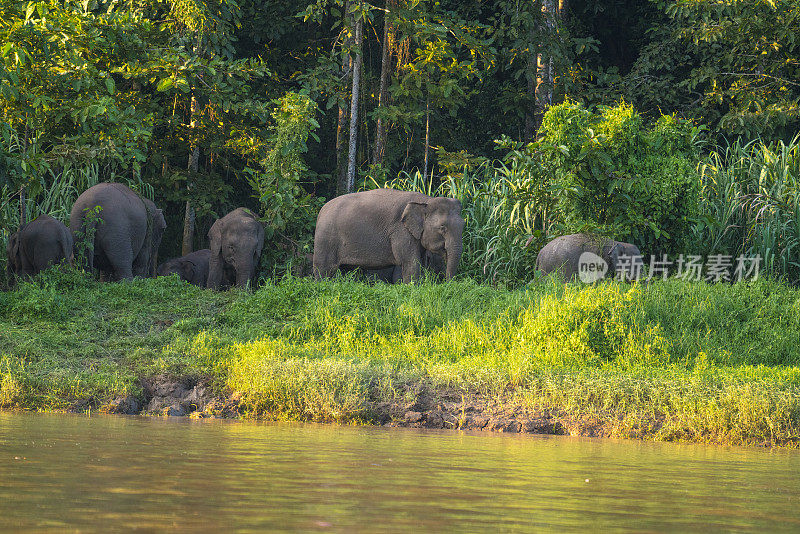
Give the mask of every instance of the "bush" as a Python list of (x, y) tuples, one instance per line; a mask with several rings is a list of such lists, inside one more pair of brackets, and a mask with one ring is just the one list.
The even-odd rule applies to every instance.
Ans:
[(641, 116), (630, 106), (622, 103), (614, 107), (600, 107), (597, 112), (591, 112), (582, 105), (569, 101), (553, 107), (546, 113), (540, 132), (543, 142), (559, 149), (547, 153), (556, 166), (556, 196), (563, 221), (565, 233), (592, 230), (617, 239), (634, 242), (645, 254), (680, 253), (691, 244), (691, 228), (697, 218), (700, 183), (692, 158), (697, 154), (699, 129), (672, 116), (660, 118), (652, 129), (644, 129)]

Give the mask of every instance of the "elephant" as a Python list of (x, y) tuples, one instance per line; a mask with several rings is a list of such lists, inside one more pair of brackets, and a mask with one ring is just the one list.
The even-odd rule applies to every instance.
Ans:
[(215, 222), (207, 234), (210, 240), (210, 260), (207, 287), (216, 290), (221, 288), (226, 269), (232, 270), (236, 286), (244, 288), (249, 281), (252, 285), (255, 281), (256, 269), (263, 247), (265, 231), (262, 223), (248, 209), (239, 207)]
[[(98, 267), (102, 275), (114, 280), (131, 279), (135, 276), (142, 277), (155, 277), (158, 250), (166, 225), (162, 211), (149, 199), (143, 198), (125, 185), (117, 183), (102, 183), (89, 188), (78, 197), (71, 211), (70, 226), (76, 240), (76, 248), (81, 239), (90, 239), (93, 231), (92, 250), (86, 252), (85, 266), (91, 271)], [(99, 206), (99, 211), (95, 216), (92, 210)]]
[[(613, 277), (619, 269), (627, 269), (626, 275), (641, 273), (642, 260), (639, 248), (632, 244), (613, 240), (590, 234), (581, 233), (557, 237), (545, 245), (540, 251), (536, 260), (536, 268), (545, 274), (557, 272), (567, 281), (577, 278), (588, 283), (609, 276)], [(623, 257), (631, 258), (625, 263), (620, 262)]]
[[(181, 257), (172, 259), (159, 265), (157, 269), (158, 276), (168, 276), (172, 274), (178, 274), (179, 278), (189, 283), (202, 288), (206, 287), (208, 278), (211, 250), (209, 249), (203, 249), (191, 253)], [(235, 281), (232, 271), (229, 269), (224, 269), (222, 287), (228, 287), (233, 285)]]
[(331, 277), (341, 266), (355, 266), (365, 269), (381, 269), (399, 265), (402, 280), (407, 283), (418, 280), (425, 250), (445, 257), (445, 278), (449, 280), (455, 275), (462, 252), (462, 236), (465, 222), (461, 215), (461, 204), (456, 198), (433, 198), (420, 193), (385, 189), (375, 190), (346, 194), (327, 202), (320, 211), (315, 232), (313, 265), (315, 278)]
[(48, 215), (41, 215), (22, 227), (18, 231), (11, 234), (7, 246), (7, 270), (10, 281), (12, 276), (32, 276), (52, 265), (58, 264), (65, 261), (71, 264), (73, 260), (73, 238), (69, 229), (61, 222)]

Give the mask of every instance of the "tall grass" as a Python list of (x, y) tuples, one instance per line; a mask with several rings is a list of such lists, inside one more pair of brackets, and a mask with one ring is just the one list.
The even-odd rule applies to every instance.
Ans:
[[(418, 172), (410, 173), (402, 172), (394, 179), (379, 183), (373, 179), (371, 186), (382, 186), (456, 198), (461, 201), (466, 222), (461, 271), (479, 281), (519, 287), (535, 277), (535, 256), (545, 243), (565, 231), (567, 221), (558, 208), (559, 188), (552, 186), (554, 173), (541, 154), (517, 147), (503, 160), (484, 161), (438, 178), (425, 178)], [(693, 244), (686, 254), (717, 254), (759, 256), (763, 259), (760, 267), (768, 273), (796, 283), (800, 282), (800, 135), (787, 144), (780, 142), (768, 145), (758, 141), (743, 143), (739, 141), (712, 151), (697, 164), (702, 183), (699, 216), (691, 229), (692, 237), (682, 241)]]
[(712, 152), (699, 166), (703, 182), (702, 204), (705, 218), (697, 227), (699, 241), (710, 245), (709, 253), (723, 253), (733, 255), (761, 255), (764, 267), (771, 273), (782, 276), (795, 283), (800, 282), (800, 135), (787, 144), (781, 141), (767, 145), (760, 141), (745, 143), (737, 140), (728, 146)]

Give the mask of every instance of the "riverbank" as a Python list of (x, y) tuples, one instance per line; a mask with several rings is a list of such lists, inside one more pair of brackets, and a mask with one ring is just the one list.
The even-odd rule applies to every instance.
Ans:
[(51, 272), (31, 283), (0, 295), (0, 407), (7, 409), (88, 411), (238, 417), (588, 435), (737, 444), (796, 446), (800, 445), (800, 291), (774, 281), (713, 285), (668, 281), (641, 287), (609, 283), (591, 287), (564, 286), (547, 282), (531, 284), (527, 290), (499, 290), (469, 281), (411, 286), (368, 285), (348, 280), (319, 283), (289, 278), (265, 285), (256, 292), (211, 293), (168, 278), (102, 285), (78, 273)]

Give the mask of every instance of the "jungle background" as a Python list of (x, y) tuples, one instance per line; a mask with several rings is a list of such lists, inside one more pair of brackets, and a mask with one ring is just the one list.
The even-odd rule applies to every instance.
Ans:
[(159, 254), (162, 260), (207, 246), (207, 230), (217, 217), (242, 204), (259, 213), (268, 226), (262, 274), (283, 272), (311, 249), (316, 213), (325, 200), (344, 192), (385, 185), (461, 198), (467, 221), (462, 271), (476, 280), (513, 286), (531, 280), (536, 252), (550, 237), (587, 229), (636, 243), (644, 253), (760, 254), (770, 272), (796, 283), (800, 278), (797, 248), (800, 243), (800, 103), (800, 1), (714, 1), (388, 0), (374, 4), (355, 0), (310, 0), (40, 1), (1, 0), (0, 5), (0, 213), (3, 250), (9, 232), (43, 212), (67, 222), (76, 195), (98, 181), (123, 181), (164, 208), (169, 225)]

